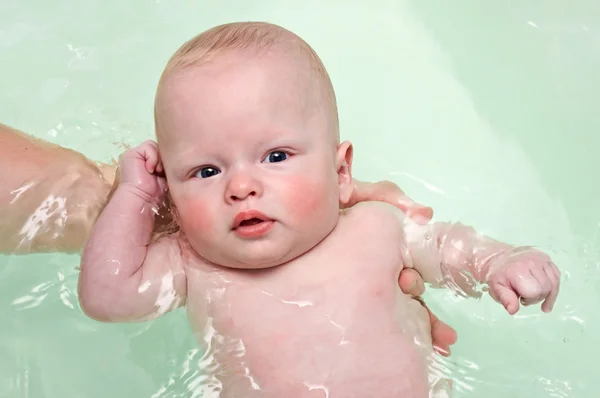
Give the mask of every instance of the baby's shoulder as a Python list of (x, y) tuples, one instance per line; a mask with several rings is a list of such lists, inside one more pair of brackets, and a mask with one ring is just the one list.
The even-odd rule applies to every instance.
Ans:
[(392, 239), (396, 242), (402, 242), (404, 235), (404, 226), (408, 219), (401, 210), (387, 203), (374, 201), (372, 202), (361, 202), (347, 209), (343, 210), (340, 216), (340, 221), (338, 225), (338, 229), (345, 230), (346, 234), (350, 231), (350, 235), (354, 236), (358, 235), (367, 238), (377, 237), (381, 238), (388, 237)]
[(385, 202), (373, 201), (369, 201), (367, 202), (361, 202), (343, 211), (342, 216), (352, 222), (373, 222), (379, 224), (384, 223), (384, 225), (397, 226), (408, 221), (406, 215), (398, 208)]

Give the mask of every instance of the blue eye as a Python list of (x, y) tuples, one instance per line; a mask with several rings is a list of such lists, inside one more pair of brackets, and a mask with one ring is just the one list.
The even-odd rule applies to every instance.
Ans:
[(287, 159), (288, 157), (287, 153), (286, 153), (282, 151), (274, 151), (270, 153), (269, 153), (267, 157), (265, 158), (265, 162), (270, 163), (281, 162)]
[(204, 167), (198, 171), (195, 175), (197, 177), (203, 178), (207, 178), (211, 177), (220, 173), (221, 172), (217, 169), (213, 167)]

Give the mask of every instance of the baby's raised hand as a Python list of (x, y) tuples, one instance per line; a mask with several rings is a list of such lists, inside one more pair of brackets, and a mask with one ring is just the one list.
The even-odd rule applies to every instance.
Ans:
[(543, 312), (551, 312), (559, 292), (560, 272), (549, 256), (542, 252), (532, 249), (516, 252), (497, 260), (491, 265), (488, 280), (489, 292), (493, 299), (503, 305), (509, 314), (513, 315), (519, 310), (519, 302), (525, 306), (536, 304), (543, 301), (541, 308)]
[(119, 159), (119, 164), (120, 184), (126, 185), (132, 187), (136, 193), (149, 203), (158, 204), (163, 199), (166, 188), (166, 182), (163, 175), (164, 170), (161, 162), (157, 145), (155, 141), (149, 140), (137, 146), (126, 151)]

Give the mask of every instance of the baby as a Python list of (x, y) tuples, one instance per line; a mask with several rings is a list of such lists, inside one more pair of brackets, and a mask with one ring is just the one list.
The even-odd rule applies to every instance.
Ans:
[[(471, 227), (446, 223), (415, 224), (396, 208), (381, 202), (363, 202), (340, 211), (351, 195), (353, 147), (349, 141), (340, 142), (335, 94), (323, 64), (308, 44), (285, 28), (263, 23), (235, 23), (212, 28), (184, 44), (169, 61), (159, 83), (155, 103), (157, 144), (149, 140), (120, 158), (121, 182), (99, 219), (83, 253), (79, 286), (80, 303), (88, 316), (104, 322), (147, 321), (185, 304), (192, 327), (204, 349), (203, 396), (242, 397), (420, 398), (447, 395), (446, 381), (435, 373), (429, 319), (425, 308), (398, 288), (398, 275), (403, 268), (415, 268), (432, 286), (453, 286), (463, 292), (473, 292), (471, 279), (488, 284), (490, 295), (513, 315), (522, 304), (542, 303), (542, 311), (551, 311), (558, 293), (559, 271), (547, 255), (531, 249), (517, 248), (477, 234)], [(179, 231), (152, 238), (155, 209), (165, 196), (167, 184)]]

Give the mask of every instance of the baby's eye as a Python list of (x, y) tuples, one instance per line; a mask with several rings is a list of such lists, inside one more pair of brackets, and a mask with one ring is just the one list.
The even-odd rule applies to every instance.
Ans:
[(220, 173), (220, 169), (219, 171), (218, 169), (213, 167), (207, 166), (208, 167), (204, 167), (198, 171), (195, 175), (196, 177), (201, 178), (207, 178), (211, 177)]
[(288, 154), (282, 151), (274, 151), (270, 153), (269, 153), (265, 159), (263, 160), (268, 163), (280, 162), (285, 160), (288, 158)]

